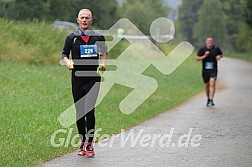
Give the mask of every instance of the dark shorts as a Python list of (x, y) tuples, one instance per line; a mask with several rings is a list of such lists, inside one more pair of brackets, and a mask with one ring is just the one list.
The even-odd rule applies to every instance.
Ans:
[(203, 70), (202, 75), (204, 83), (208, 83), (211, 77), (212, 78), (217, 79), (217, 72), (218, 74), (217, 70)]

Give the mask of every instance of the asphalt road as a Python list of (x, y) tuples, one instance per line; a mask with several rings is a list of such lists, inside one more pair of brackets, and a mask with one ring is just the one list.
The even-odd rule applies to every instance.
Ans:
[[(204, 167), (247, 167), (252, 166), (252, 70), (252, 64), (247, 62), (228, 58), (224, 58), (219, 64), (219, 85), (215, 98), (216, 106), (211, 108), (205, 107), (206, 99), (203, 93), (193, 98), (184, 104), (171, 111), (164, 112), (149, 120), (122, 133), (117, 137), (113, 137), (108, 140), (95, 145), (96, 154), (95, 158), (89, 158), (76, 155), (76, 152), (71, 153), (40, 165), (42, 167), (71, 167), (87, 166), (90, 167), (127, 167), (156, 166), (167, 167), (171, 166), (178, 167), (193, 167), (197, 166)], [(129, 140), (125, 142), (127, 135), (135, 134), (134, 139), (136, 139), (138, 134), (140, 139), (134, 141)], [(114, 140), (112, 147), (102, 145), (109, 144)], [(162, 135), (155, 140), (155, 134)]]

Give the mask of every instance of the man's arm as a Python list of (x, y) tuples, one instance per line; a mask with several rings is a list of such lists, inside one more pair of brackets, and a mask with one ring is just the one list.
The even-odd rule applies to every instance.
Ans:
[(103, 54), (100, 56), (101, 64), (106, 65), (106, 60), (108, 56), (108, 54)]
[(220, 59), (224, 56), (222, 55), (217, 55), (216, 58), (217, 61), (222, 60)]
[(196, 60), (197, 61), (201, 61), (206, 58), (209, 54), (209, 51), (207, 51), (204, 53), (205, 54), (201, 56), (197, 55)]
[(66, 37), (65, 41), (64, 46), (62, 50), (62, 59), (66, 64), (66, 65), (69, 70), (73, 69), (73, 61), (69, 59), (70, 52), (72, 45), (71, 47), (72, 43), (71, 44), (72, 40), (74, 34), (70, 34)]
[(64, 63), (65, 62), (68, 69), (71, 70), (73, 69), (73, 64), (74, 64), (72, 60), (71, 60), (66, 56), (64, 56), (63, 59)]
[(100, 63), (99, 67), (100, 67), (102, 72), (105, 72), (106, 70), (106, 60), (108, 56), (107, 52), (106, 54), (104, 54), (100, 55)]
[(215, 57), (218, 62), (222, 57), (223, 57), (221, 49), (218, 47), (217, 49), (218, 53), (219, 54)]
[(97, 42), (97, 44), (99, 47), (100, 60), (99, 69), (100, 67), (102, 72), (106, 71), (106, 60), (108, 56), (107, 48), (107, 44), (106, 46), (104, 35), (103, 37), (101, 34), (99, 42)]

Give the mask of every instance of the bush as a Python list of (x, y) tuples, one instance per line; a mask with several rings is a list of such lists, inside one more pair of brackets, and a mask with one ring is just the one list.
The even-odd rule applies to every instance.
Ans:
[(252, 43), (252, 30), (248, 25), (244, 24), (243, 23), (240, 27), (240, 32), (239, 34), (235, 36), (236, 46), (238, 49), (238, 51), (243, 52), (252, 52), (252, 47), (251, 49)]
[(60, 58), (61, 52), (64, 42), (66, 36), (68, 32), (64, 31), (55, 30), (49, 23), (43, 22), (24, 22), (8, 21), (0, 18), (0, 27), (1, 25), (0, 34), (1, 37), (0, 42), (0, 61), (9, 61), (22, 63), (35, 64), (41, 64), (46, 63), (53, 64), (58, 62)]

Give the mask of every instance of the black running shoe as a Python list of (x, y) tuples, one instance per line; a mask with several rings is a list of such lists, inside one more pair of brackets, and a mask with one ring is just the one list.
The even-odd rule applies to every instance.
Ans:
[(215, 106), (214, 102), (212, 101), (214, 100), (208, 100), (207, 105), (207, 107)]

